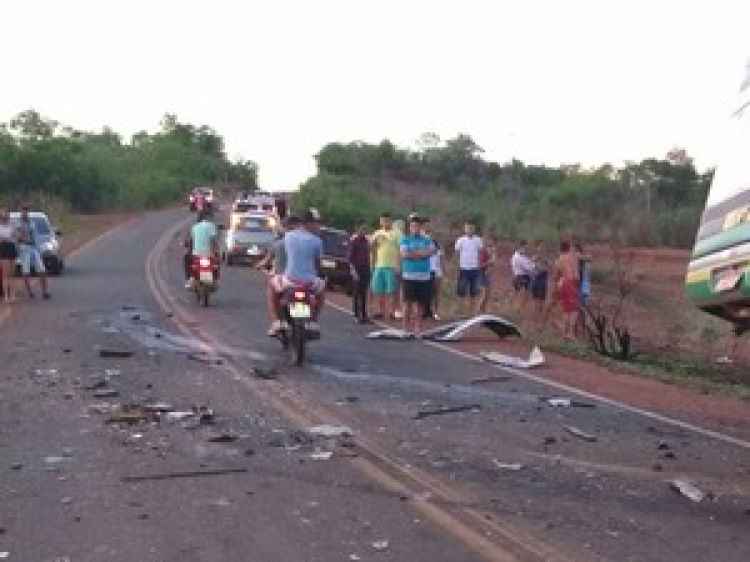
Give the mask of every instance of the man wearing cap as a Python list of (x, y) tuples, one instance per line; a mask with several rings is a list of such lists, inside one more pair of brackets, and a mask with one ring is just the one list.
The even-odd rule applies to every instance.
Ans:
[(424, 303), (428, 300), (430, 293), (430, 257), (436, 252), (436, 248), (431, 239), (423, 234), (423, 218), (413, 212), (409, 217), (408, 226), (408, 233), (401, 237), (400, 246), (401, 269), (403, 280), (403, 295), (405, 306), (403, 321), (403, 330), (407, 332), (412, 322), (414, 326), (414, 333), (418, 334), (421, 330)]
[[(317, 296), (312, 312), (312, 320), (306, 327), (312, 332), (319, 332), (318, 318), (324, 302), (324, 295), (325, 281), (318, 276), (323, 249), (322, 241), (317, 234), (320, 224), (320, 215), (316, 209), (310, 209), (303, 215), (301, 224), (284, 234), (284, 251), (286, 258), (286, 264), (283, 274), (272, 277), (272, 286), (278, 296), (286, 286), (292, 283), (300, 283), (307, 284), (312, 287)], [(277, 305), (271, 310), (272, 324), (268, 334), (272, 336), (278, 333), (284, 327), (279, 317)]]

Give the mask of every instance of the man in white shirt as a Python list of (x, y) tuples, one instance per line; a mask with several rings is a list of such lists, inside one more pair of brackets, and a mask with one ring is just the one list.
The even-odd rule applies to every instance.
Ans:
[(512, 284), (517, 296), (515, 300), (515, 307), (520, 310), (526, 303), (531, 286), (531, 281), (535, 273), (536, 267), (535, 262), (526, 254), (526, 240), (521, 240), (516, 250), (512, 255), (510, 263), (513, 277)]
[(455, 249), (458, 255), (458, 263), (459, 267), (457, 289), (457, 295), (461, 301), (468, 297), (469, 301), (468, 309), (465, 309), (465, 316), (469, 316), (476, 311), (476, 299), (479, 294), (479, 276), (480, 254), (483, 244), (481, 237), (476, 235), (474, 224), (467, 222), (464, 227), (464, 235), (457, 239), (455, 245)]

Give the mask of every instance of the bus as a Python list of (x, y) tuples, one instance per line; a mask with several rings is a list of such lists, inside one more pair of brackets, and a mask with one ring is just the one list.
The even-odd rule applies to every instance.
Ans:
[(732, 323), (738, 335), (750, 330), (750, 60), (748, 60), (737, 100), (730, 115), (729, 134), (728, 142), (716, 168), (707, 199), (686, 275), (685, 290), (690, 300), (702, 310)]

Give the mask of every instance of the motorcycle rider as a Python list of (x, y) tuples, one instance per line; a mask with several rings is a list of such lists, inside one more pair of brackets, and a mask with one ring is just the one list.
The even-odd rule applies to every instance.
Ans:
[(300, 223), (295, 225), (286, 232), (283, 239), (283, 245), (286, 262), (283, 274), (276, 274), (271, 277), (270, 284), (273, 294), (273, 305), (269, 312), (272, 319), (269, 335), (275, 335), (285, 328), (279, 317), (279, 298), (285, 288), (296, 283), (302, 283), (311, 287), (316, 296), (315, 303), (313, 307), (311, 322), (306, 326), (310, 332), (319, 333), (318, 319), (324, 302), (325, 281), (318, 275), (323, 248), (322, 241), (317, 234), (320, 224), (320, 215), (317, 209), (309, 209), (303, 216)]
[[(193, 258), (207, 257), (215, 260), (216, 265), (214, 269), (214, 278), (217, 283), (219, 276), (218, 266), (220, 249), (219, 250), (218, 230), (217, 226), (212, 220), (212, 214), (210, 210), (204, 207), (198, 212), (198, 220), (191, 228), (190, 234), (191, 246), (191, 254)], [(190, 286), (196, 281), (193, 273)]]

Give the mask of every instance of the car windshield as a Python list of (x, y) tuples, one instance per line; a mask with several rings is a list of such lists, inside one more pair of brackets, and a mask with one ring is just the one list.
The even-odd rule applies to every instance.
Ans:
[(248, 229), (237, 229), (235, 237), (249, 243), (259, 244), (263, 244), (271, 242), (275, 236), (273, 232), (268, 230)]
[(249, 231), (271, 231), (271, 226), (270, 221), (268, 217), (242, 217), (237, 226), (238, 229)]
[(348, 234), (334, 231), (320, 230), (319, 235), (323, 243), (323, 253), (326, 255), (338, 257), (346, 257), (348, 248)]

